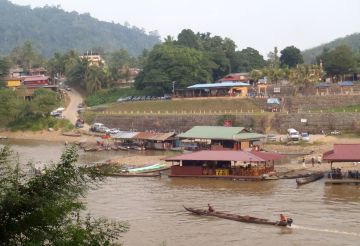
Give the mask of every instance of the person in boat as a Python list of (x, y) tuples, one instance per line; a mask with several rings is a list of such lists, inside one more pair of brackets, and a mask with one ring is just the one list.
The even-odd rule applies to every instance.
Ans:
[(280, 215), (280, 222), (287, 222), (287, 217), (285, 215), (281, 214)]
[(208, 212), (210, 213), (215, 211), (211, 205), (209, 203), (208, 205)]

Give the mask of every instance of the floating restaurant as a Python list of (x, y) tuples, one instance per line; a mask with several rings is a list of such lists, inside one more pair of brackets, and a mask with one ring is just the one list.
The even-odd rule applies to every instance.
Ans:
[(328, 151), (323, 154), (323, 160), (329, 162), (331, 167), (331, 171), (328, 176), (330, 179), (325, 182), (327, 184), (360, 184), (360, 175), (359, 171), (355, 170), (351, 171), (349, 169), (347, 173), (343, 173), (339, 168), (333, 170), (333, 162), (352, 162), (356, 164), (360, 161), (360, 144), (335, 144), (333, 150)]
[(186, 132), (176, 136), (183, 141), (181, 142), (185, 148), (189, 144), (192, 148), (191, 150), (207, 149), (216, 150), (242, 150), (247, 149), (252, 147), (255, 142), (265, 138), (266, 136), (261, 134), (250, 132), (246, 128), (242, 127), (235, 127), (213, 126), (195, 126)]
[(268, 176), (274, 172), (274, 161), (282, 158), (280, 154), (258, 151), (245, 152), (247, 151), (219, 150), (215, 151), (207, 150), (190, 153), (168, 158), (165, 160), (172, 163), (170, 177), (217, 178), (227, 179), (250, 180), (261, 180)]

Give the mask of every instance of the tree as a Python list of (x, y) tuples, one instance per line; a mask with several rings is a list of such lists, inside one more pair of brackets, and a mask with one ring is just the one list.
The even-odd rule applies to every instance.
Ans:
[(239, 72), (249, 72), (255, 69), (259, 69), (263, 68), (266, 64), (266, 62), (263, 57), (258, 51), (250, 47), (247, 47), (247, 48), (240, 51), (236, 51), (234, 57), (232, 67), (233, 65), (233, 70)]
[(10, 68), (10, 64), (8, 60), (4, 58), (0, 58), (0, 80), (3, 76), (4, 78), (8, 73)]
[(295, 67), (296, 65), (304, 63), (304, 61), (300, 50), (294, 46), (289, 46), (285, 48), (279, 53), (281, 53), (280, 60), (281, 66), (287, 66), (291, 68)]
[(13, 63), (27, 70), (32, 68), (35, 67), (41, 66), (43, 64), (43, 60), (40, 54), (36, 51), (34, 49), (32, 45), (31, 41), (26, 41), (24, 44), (13, 49), (10, 55), (10, 57)]
[(108, 64), (110, 75), (113, 81), (117, 81), (121, 78), (125, 76), (123, 72), (124, 68), (129, 66), (131, 62), (131, 58), (127, 51), (123, 49), (117, 51), (110, 54), (110, 58)]
[(356, 61), (350, 47), (346, 46), (347, 45), (337, 46), (334, 50), (324, 50), (322, 54), (318, 58), (318, 60), (322, 60), (324, 67), (324, 68), (328, 75), (335, 77), (341, 78), (344, 74), (352, 73), (355, 69), (356, 63)]
[(268, 57), (268, 61), (269, 67), (276, 68), (278, 68), (280, 64), (278, 53), (278, 48), (276, 47), (274, 47), (274, 51), (273, 52), (269, 52)]
[(177, 42), (176, 43), (183, 46), (196, 49), (200, 49), (201, 46), (200, 41), (198, 37), (192, 30), (188, 29), (184, 29), (179, 33)]
[(107, 75), (105, 71), (101, 68), (97, 66), (90, 66), (87, 70), (86, 75), (85, 73), (85, 78), (86, 92), (90, 94), (94, 93), (96, 91), (107, 87), (109, 80)]
[(76, 146), (70, 146), (64, 152), (59, 163), (45, 169), (43, 174), (23, 178), (24, 174), (22, 173), (18, 163), (14, 162), (14, 155), (8, 147), (0, 148), (0, 231), (1, 245), (108, 245), (116, 243), (121, 233), (127, 230), (127, 225), (117, 222), (110, 222), (104, 219), (94, 219), (89, 215), (84, 218), (80, 216), (80, 212), (86, 207), (81, 199), (92, 185), (97, 183), (99, 180), (93, 173), (87, 174), (84, 169), (77, 168), (75, 164), (78, 157)]
[(160, 45), (158, 45), (150, 52), (144, 68), (137, 77), (135, 81), (135, 87), (138, 89), (143, 89), (147, 87), (156, 87), (160, 89), (165, 93), (171, 92), (172, 85), (172, 81), (176, 81), (177, 88), (183, 88), (195, 83), (207, 82), (211, 78), (209, 65), (208, 61), (202, 52), (191, 48), (179, 46), (171, 43), (167, 43)]
[(6, 77), (8, 75), (10, 67), (10, 63), (7, 59), (1, 58), (0, 59), (0, 88), (6, 85), (3, 82), (4, 77)]
[(49, 115), (51, 111), (55, 109), (59, 104), (59, 101), (55, 92), (44, 89), (41, 89), (34, 91), (33, 98), (30, 102), (31, 107), (31, 111), (29, 111), (29, 113), (45, 115)]

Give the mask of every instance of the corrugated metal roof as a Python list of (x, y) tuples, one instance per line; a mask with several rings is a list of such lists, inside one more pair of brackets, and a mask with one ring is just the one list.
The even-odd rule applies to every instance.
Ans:
[(240, 133), (233, 136), (233, 139), (236, 140), (258, 140), (264, 138), (266, 138), (266, 136), (261, 134), (256, 133), (244, 132), (245, 133)]
[(185, 160), (194, 161), (235, 161), (258, 162), (262, 162), (266, 161), (273, 160), (271, 156), (270, 155), (266, 156), (265, 155), (261, 157), (252, 153), (244, 151), (216, 151), (207, 150), (203, 151), (200, 151), (168, 158), (166, 161), (187, 161)]
[(341, 86), (353, 86), (354, 85), (352, 81), (344, 81), (337, 83)]
[(197, 84), (187, 87), (189, 89), (196, 89), (219, 88), (227, 88), (243, 86), (251, 86), (247, 83), (239, 82), (222, 82), (224, 83), (220, 83), (202, 84)]
[(233, 127), (213, 126), (195, 126), (186, 132), (178, 135), (179, 138), (196, 139), (208, 139), (229, 140), (233, 140), (235, 135), (236, 135), (245, 130), (245, 128), (243, 127)]
[(333, 161), (344, 162), (351, 161), (356, 161), (356, 162), (360, 161), (360, 144), (335, 144), (333, 150), (324, 153), (323, 156), (323, 160)]
[(316, 87), (323, 88), (329, 87), (331, 85), (328, 83), (323, 82), (319, 83)]
[(139, 135), (139, 132), (134, 132), (122, 131), (116, 134), (117, 135), (112, 135), (112, 138), (117, 139), (130, 139), (134, 138), (138, 133)]
[(134, 138), (142, 140), (149, 140), (160, 141), (164, 141), (169, 138), (175, 135), (175, 133), (173, 132), (166, 133), (152, 132), (139, 132)]

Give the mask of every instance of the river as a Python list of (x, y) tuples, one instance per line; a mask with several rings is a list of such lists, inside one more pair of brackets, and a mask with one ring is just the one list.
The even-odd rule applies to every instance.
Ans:
[[(264, 182), (250, 182), (192, 179), (181, 179), (163, 177), (159, 178), (110, 178), (97, 189), (90, 191), (86, 199), (88, 210), (91, 214), (128, 222), (130, 226), (130, 231), (124, 234), (122, 240), (126, 246), (148, 245), (152, 246), (167, 245), (182, 246), (197, 245), (201, 246), (224, 245), (316, 245), (360, 245), (360, 186), (338, 186), (324, 185), (324, 181), (315, 182), (298, 188), (293, 180), (284, 180)], [(209, 217), (200, 217), (190, 214), (183, 209), (182, 205), (194, 207), (205, 208), (208, 202), (216, 209), (244, 215), (250, 215), (274, 220), (278, 219), (279, 213), (283, 213), (293, 218), (295, 224), (290, 228), (281, 228), (272, 226), (249, 224)], [(55, 143), (36, 141), (8, 141), (20, 155), (22, 162), (29, 160), (36, 162), (57, 161), (64, 146), (60, 143)], [(80, 153), (80, 162), (95, 161), (101, 161), (121, 152), (106, 152), (102, 153)]]

